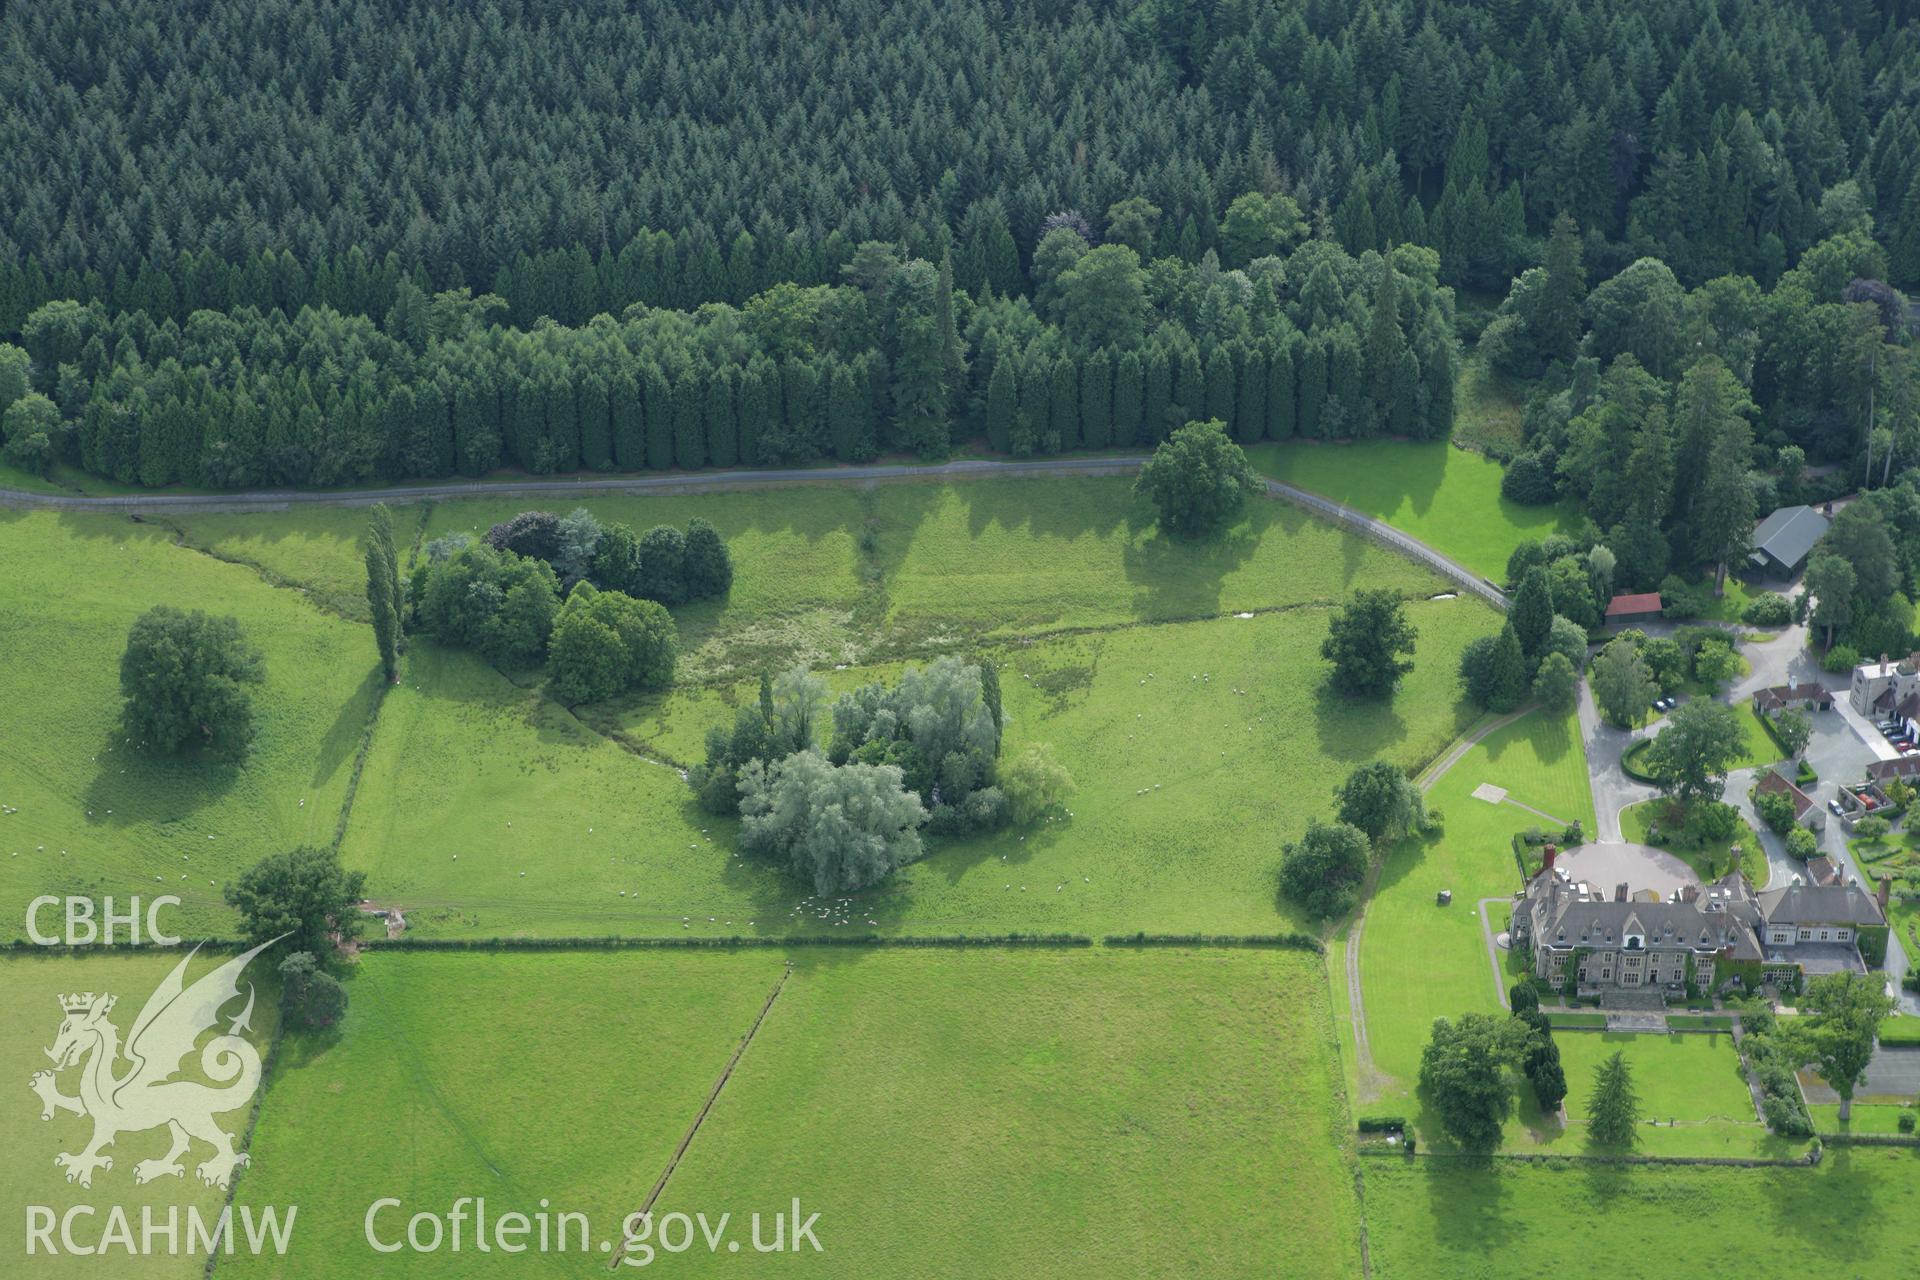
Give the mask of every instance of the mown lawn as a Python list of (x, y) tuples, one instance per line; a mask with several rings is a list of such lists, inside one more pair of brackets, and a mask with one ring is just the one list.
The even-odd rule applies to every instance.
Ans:
[[(1380, 756), (1414, 768), (1439, 752), (1473, 716), (1457, 699), (1452, 672), (1461, 646), (1493, 625), (1492, 611), (1465, 599), (1410, 605), (1421, 638), (1414, 673), (1391, 704), (1353, 706), (1323, 691), (1317, 654), (1328, 611), (1308, 608), (1209, 621), (1089, 632), (987, 651), (999, 668), (1007, 715), (1006, 750), (1046, 742), (1077, 780), (1070, 813), (1033, 829), (927, 842), (929, 856), (856, 900), (847, 926), (822, 921), (804, 901), (812, 889), (755, 859), (733, 857), (732, 823), (702, 814), (674, 771), (653, 760), (698, 761), (706, 726), (732, 718), (725, 698), (753, 697), (752, 687), (679, 692), (619, 716), (588, 712), (645, 755), (624, 750), (533, 690), (522, 689), (470, 656), (417, 645), (382, 714), (343, 849), (349, 864), (367, 868), (375, 897), (414, 909), (412, 925), (429, 933), (748, 934), (810, 929), (933, 933), (1178, 931), (1265, 932), (1305, 925), (1276, 894), (1280, 845), (1331, 806), (1331, 786), (1354, 766)], [(898, 670), (831, 672), (839, 687)]]
[[(296, 591), (270, 586), (251, 570), (173, 544), (167, 530), (120, 516), (0, 512), (0, 704), (8, 708), (7, 733), (0, 735), (0, 802), (18, 810), (0, 817), (0, 901), (17, 907), (0, 913), (0, 940), (24, 937), (24, 904), (36, 895), (178, 894), (184, 905), (169, 921), (187, 935), (230, 935), (233, 919), (220, 896), (221, 884), (268, 852), (333, 839), (349, 774), (379, 684), (371, 632), (318, 610)], [(119, 664), (128, 629), (140, 614), (156, 604), (233, 615), (264, 656), (265, 683), (252, 694), (259, 732), (243, 760), (152, 756), (128, 742), (119, 727)]]
[[(108, 992), (119, 999), (110, 1017), (124, 1041), (151, 992), (187, 952), (149, 952), (50, 957), (15, 954), (0, 961), (7, 998), (0, 1010), (0, 1079), (6, 1080), (5, 1105), (0, 1107), (0, 1138), (10, 1156), (0, 1166), (0, 1255), (6, 1258), (5, 1274), (25, 1280), (62, 1280), (108, 1274), (133, 1280), (189, 1280), (202, 1274), (205, 1258), (189, 1256), (134, 1256), (116, 1248), (108, 1260), (68, 1255), (55, 1231), (56, 1256), (39, 1249), (27, 1257), (27, 1206), (45, 1206), (59, 1218), (76, 1206), (97, 1206), (94, 1217), (77, 1216), (75, 1234), (80, 1244), (98, 1243), (110, 1205), (122, 1207), (138, 1233), (142, 1208), (152, 1207), (164, 1223), (170, 1207), (179, 1207), (184, 1243), (187, 1208), (196, 1209), (210, 1229), (219, 1215), (225, 1192), (200, 1182), (195, 1167), (213, 1152), (197, 1141), (183, 1160), (183, 1176), (136, 1185), (133, 1172), (138, 1161), (164, 1157), (170, 1143), (164, 1127), (122, 1133), (107, 1150), (113, 1168), (96, 1171), (90, 1189), (67, 1183), (53, 1156), (82, 1151), (94, 1131), (91, 1120), (64, 1111), (43, 1122), (40, 1101), (28, 1089), (29, 1077), (52, 1066), (43, 1051), (53, 1045), (64, 1017), (58, 998), (71, 992)], [(254, 971), (247, 976), (261, 987), (251, 1023), (263, 1057), (273, 1032), (275, 996), (270, 979)], [(243, 1140), (248, 1110), (244, 1107), (215, 1117), (223, 1129)], [(84, 1067), (76, 1065), (57, 1076), (59, 1092), (75, 1097)], [(225, 954), (197, 958), (188, 969), (189, 983), (229, 957)], [(196, 1055), (189, 1058), (180, 1078), (205, 1083)], [(243, 1006), (237, 1001), (223, 1012), (237, 1016)], [(123, 1059), (113, 1069), (126, 1074), (130, 1064)]]
[(1514, 1280), (1541, 1275), (1542, 1257), (1552, 1257), (1551, 1273), (1572, 1280), (1660, 1280), (1701, 1270), (1684, 1259), (1720, 1227), (1748, 1233), (1753, 1246), (1739, 1248), (1739, 1274), (1770, 1280), (1799, 1280), (1810, 1275), (1864, 1276), (1902, 1273), (1911, 1266), (1911, 1223), (1920, 1219), (1920, 1154), (1910, 1150), (1830, 1147), (1818, 1168), (1735, 1168), (1379, 1159), (1361, 1161), (1373, 1274), (1381, 1280)]
[(1256, 466), (1271, 476), (1341, 502), (1393, 524), (1497, 583), (1504, 579), (1508, 557), (1520, 542), (1572, 530), (1578, 514), (1566, 503), (1531, 508), (1500, 497), (1501, 466), (1483, 455), (1444, 443), (1372, 442), (1344, 444), (1291, 443), (1259, 446), (1249, 451)]
[[(1487, 954), (1478, 905), (1484, 899), (1495, 932), (1507, 927), (1508, 900), (1522, 883), (1510, 846), (1513, 833), (1551, 824), (1519, 803), (1593, 830), (1591, 796), (1576, 719), (1533, 711), (1472, 747), (1428, 792), (1428, 804), (1445, 818), (1442, 834), (1402, 843), (1387, 854), (1376, 892), (1367, 910), (1362, 938), (1361, 977), (1373, 1062), (1386, 1077), (1382, 1097), (1408, 1099), (1417, 1081), (1419, 1060), (1435, 1018), (1471, 1012), (1501, 1013), (1504, 1007)], [(1508, 801), (1496, 806), (1471, 795), (1484, 782), (1507, 789)], [(1440, 889), (1452, 890), (1452, 905), (1435, 905)]]
[(1739, 1056), (1729, 1032), (1642, 1034), (1569, 1031), (1556, 1036), (1569, 1089), (1565, 1105), (1572, 1135), (1584, 1142), (1585, 1119), (1593, 1087), (1595, 1069), (1615, 1052), (1625, 1054), (1643, 1121), (1684, 1123), (1718, 1121), (1757, 1125), (1749, 1090), (1741, 1074)]

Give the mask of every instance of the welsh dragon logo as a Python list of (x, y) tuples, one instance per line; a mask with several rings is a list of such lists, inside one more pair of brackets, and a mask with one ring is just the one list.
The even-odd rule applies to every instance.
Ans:
[[(102, 1153), (119, 1135), (167, 1126), (172, 1142), (164, 1157), (140, 1161), (133, 1167), (136, 1184), (185, 1173), (181, 1161), (195, 1139), (212, 1146), (214, 1155), (197, 1166), (197, 1175), (208, 1185), (228, 1187), (235, 1169), (250, 1162), (213, 1118), (246, 1104), (263, 1077), (258, 1051), (240, 1032), (250, 1031), (255, 989), (248, 983), (245, 1008), (200, 1050), (200, 1070), (219, 1087), (174, 1078), (204, 1032), (216, 1028), (222, 1008), (239, 997), (239, 978), (246, 965), (272, 941), (233, 958), (187, 987), (183, 975), (198, 947), (179, 963), (146, 1001), (122, 1046), (117, 1029), (109, 1018), (117, 997), (89, 992), (59, 998), (64, 1017), (53, 1046), (45, 1051), (55, 1067), (33, 1074), (29, 1085), (41, 1100), (43, 1121), (61, 1110), (93, 1118), (93, 1136), (82, 1151), (55, 1156), (68, 1181), (90, 1188), (95, 1169), (112, 1170), (113, 1158)], [(56, 1075), (78, 1065), (80, 1071), (78, 1096), (59, 1093)]]

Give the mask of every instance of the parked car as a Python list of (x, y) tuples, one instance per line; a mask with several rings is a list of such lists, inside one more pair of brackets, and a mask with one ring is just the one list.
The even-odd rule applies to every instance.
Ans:
[(1838, 799), (1830, 799), (1827, 803), (1829, 810), (1837, 816), (1844, 816), (1845, 810)]

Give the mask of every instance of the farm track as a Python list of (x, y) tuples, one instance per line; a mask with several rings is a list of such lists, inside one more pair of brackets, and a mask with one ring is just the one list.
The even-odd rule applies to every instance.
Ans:
[[(1122, 475), (1138, 470), (1146, 460), (1145, 455), (1129, 454), (1097, 458), (1048, 459), (1033, 461), (966, 460), (926, 465), (900, 464), (752, 470), (655, 476), (605, 476), (489, 483), (467, 482), (337, 491), (260, 490), (208, 495), (170, 494), (103, 495), (47, 494), (0, 488), (0, 508), (72, 511), (167, 511), (221, 513), (287, 510), (301, 505), (354, 506), (472, 497), (508, 498), (554, 494), (676, 494), (828, 483), (863, 485), (881, 481), (944, 480), (1052, 475)], [(1296, 504), (1402, 551), (1497, 607), (1505, 609), (1507, 600), (1497, 588), (1433, 547), (1363, 512), (1293, 485), (1270, 479), (1265, 481), (1266, 495)]]

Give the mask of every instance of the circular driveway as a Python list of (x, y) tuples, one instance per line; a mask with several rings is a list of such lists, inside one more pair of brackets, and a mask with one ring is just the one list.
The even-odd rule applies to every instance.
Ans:
[(1651, 889), (1663, 899), (1676, 890), (1700, 883), (1699, 878), (1684, 860), (1665, 850), (1642, 844), (1619, 842), (1598, 842), (1582, 845), (1558, 856), (1555, 867), (1565, 869), (1575, 882), (1586, 881), (1605, 898), (1612, 900), (1617, 884), (1626, 883), (1630, 894)]

